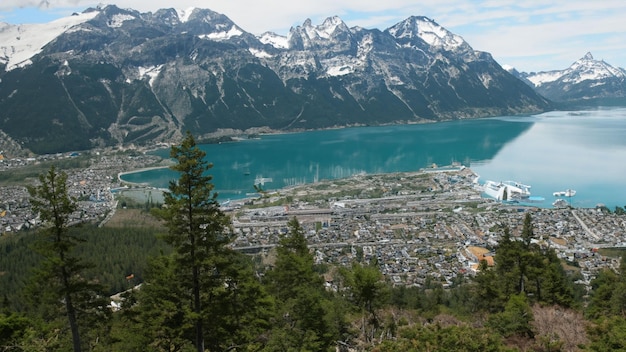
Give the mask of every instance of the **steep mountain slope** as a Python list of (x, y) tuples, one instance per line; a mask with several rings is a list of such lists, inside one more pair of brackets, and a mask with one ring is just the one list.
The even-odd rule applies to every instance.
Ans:
[(626, 70), (614, 67), (602, 60), (595, 60), (590, 52), (583, 57), (576, 61), (569, 67), (563, 70), (558, 70), (534, 73), (517, 73), (518, 77), (530, 84), (540, 94), (552, 100), (561, 102), (585, 100), (604, 98), (621, 98), (626, 97)]
[[(25, 146), (38, 153), (90, 148), (95, 146), (176, 141), (186, 129), (204, 138), (223, 130), (271, 129), (288, 130), (442, 120), (540, 111), (549, 108), (549, 103), (525, 84), (501, 68), (489, 54), (473, 50), (463, 39), (425, 17), (411, 17), (383, 31), (348, 27), (339, 17), (330, 17), (317, 27), (309, 20), (291, 29), (287, 36), (266, 33), (258, 38), (242, 29), (225, 16), (207, 9), (174, 10), (166, 8), (150, 14), (107, 6), (88, 10), (65, 21), (66, 26), (54, 25), (54, 38), (40, 39), (26, 49), (14, 50), (0, 47), (4, 54), (0, 59), (0, 129)], [(20, 30), (8, 25), (0, 29), (0, 38), (10, 39)], [(24, 41), (30, 31), (22, 31)]]

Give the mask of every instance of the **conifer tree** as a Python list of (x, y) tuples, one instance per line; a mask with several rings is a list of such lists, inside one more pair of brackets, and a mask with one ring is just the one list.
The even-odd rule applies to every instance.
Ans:
[(164, 196), (164, 209), (159, 213), (167, 223), (168, 233), (165, 237), (166, 242), (172, 245), (180, 272), (178, 277), (184, 289), (188, 290), (191, 309), (189, 317), (194, 327), (194, 345), (198, 351), (204, 351), (204, 337), (206, 318), (203, 311), (211, 295), (209, 293), (212, 289), (223, 284), (220, 277), (222, 268), (227, 264), (224, 259), (225, 245), (230, 242), (229, 219), (220, 209), (217, 200), (217, 193), (213, 192), (212, 176), (205, 174), (213, 166), (204, 159), (206, 155), (197, 145), (189, 131), (180, 146), (172, 146), (170, 155), (177, 163), (170, 168), (180, 174), (179, 180), (170, 181), (169, 190)]
[(277, 313), (274, 319), (274, 327), (264, 351), (284, 350), (315, 351), (326, 350), (337, 337), (337, 332), (331, 329), (327, 318), (330, 300), (324, 289), (322, 278), (314, 269), (314, 259), (309, 250), (304, 231), (297, 219), (294, 218), (288, 222), (289, 233), (282, 236), (276, 249), (277, 253), (274, 268), (266, 274), (271, 292), (277, 300)]
[(295, 217), (288, 222), (289, 233), (281, 238), (277, 247), (277, 257), (274, 269), (268, 274), (271, 279), (271, 286), (274, 294), (281, 300), (286, 300), (297, 296), (299, 290), (304, 289), (309, 290), (311, 289), (316, 290), (322, 287), (322, 279), (314, 270), (314, 259), (309, 250), (303, 228)]
[(102, 288), (98, 285), (86, 281), (81, 274), (89, 265), (86, 261), (75, 255), (73, 250), (82, 240), (70, 232), (71, 216), (77, 209), (77, 201), (69, 196), (67, 185), (67, 174), (63, 172), (57, 172), (53, 165), (47, 173), (39, 176), (40, 185), (28, 187), (33, 209), (40, 217), (44, 224), (44, 228), (40, 231), (40, 237), (36, 244), (36, 250), (44, 256), (42, 267), (33, 281), (35, 286), (39, 286), (38, 296), (39, 302), (44, 297), (49, 297), (53, 305), (62, 303), (72, 336), (72, 344), (74, 352), (82, 350), (79, 318), (86, 317), (90, 314), (99, 315), (99, 319), (106, 318), (108, 311), (107, 304), (103, 299), (101, 294)]
[(370, 316), (367, 320), (372, 326), (372, 334), (378, 327), (380, 322), (376, 313), (376, 309), (382, 306), (389, 293), (388, 288), (385, 284), (383, 276), (375, 259), (368, 265), (363, 265), (355, 262), (350, 269), (341, 270), (341, 274), (344, 278), (347, 289), (348, 299), (363, 311), (363, 316), (361, 326), (361, 330), (369, 342), (372, 336), (367, 331), (365, 312)]

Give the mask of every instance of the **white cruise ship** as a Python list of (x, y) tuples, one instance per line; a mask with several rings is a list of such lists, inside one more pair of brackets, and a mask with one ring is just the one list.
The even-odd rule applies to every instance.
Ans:
[(487, 195), (499, 201), (519, 200), (526, 199), (530, 197), (530, 190), (531, 186), (527, 185), (514, 181), (506, 181), (498, 182), (487, 180), (483, 187), (483, 192)]

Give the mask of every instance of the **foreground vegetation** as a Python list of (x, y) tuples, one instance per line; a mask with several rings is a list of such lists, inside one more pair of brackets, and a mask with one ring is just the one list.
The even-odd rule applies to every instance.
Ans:
[[(603, 271), (594, 282), (591, 293), (576, 285), (574, 271), (566, 271), (553, 249), (538, 246), (530, 213), (526, 216), (521, 237), (512, 237), (507, 228), (502, 228), (502, 239), (495, 250), (495, 266), (482, 262), (477, 276), (461, 278), (446, 290), (438, 283), (428, 282), (422, 287), (397, 287), (384, 280), (375, 257), (361, 259), (343, 267), (316, 266), (301, 225), (294, 217), (270, 258), (258, 258), (235, 252), (227, 246), (233, 236), (215, 198), (210, 177), (203, 176), (210, 167), (191, 135), (171, 151), (181, 178), (171, 184), (163, 206), (147, 212), (141, 209), (122, 210), (106, 227), (76, 226), (67, 221), (75, 205), (64, 188), (65, 176), (53, 168), (40, 176), (38, 185), (30, 188), (32, 200), (48, 226), (40, 231), (3, 239), (0, 245), (1, 284), (0, 329), (0, 351), (362, 351), (602, 351), (626, 349), (626, 264), (621, 271)], [(110, 308), (108, 296), (123, 291), (120, 299)]]

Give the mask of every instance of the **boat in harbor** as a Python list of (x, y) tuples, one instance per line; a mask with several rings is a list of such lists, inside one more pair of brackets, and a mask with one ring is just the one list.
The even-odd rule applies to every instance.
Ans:
[(255, 178), (254, 185), (259, 185), (263, 186), (266, 184), (264, 183), (273, 182), (273, 180), (274, 179), (261, 176), (258, 176)]
[(577, 191), (572, 189), (568, 189), (564, 191), (558, 191), (553, 193), (553, 196), (558, 197), (571, 197), (575, 196), (576, 192)]
[(524, 200), (530, 198), (530, 190), (531, 186), (515, 181), (506, 181), (498, 182), (489, 180), (485, 182), (483, 188), (483, 192), (490, 197), (494, 198), (499, 201)]

